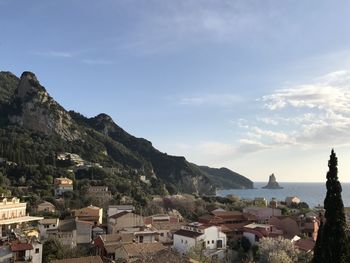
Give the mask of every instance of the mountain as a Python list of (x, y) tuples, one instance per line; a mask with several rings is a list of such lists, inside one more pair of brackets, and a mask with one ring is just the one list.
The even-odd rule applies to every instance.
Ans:
[(269, 177), (269, 180), (267, 185), (261, 188), (266, 189), (282, 189), (284, 188), (280, 186), (276, 179), (275, 175), (273, 174), (272, 173)]
[(207, 166), (199, 166), (199, 169), (206, 174), (209, 179), (220, 189), (252, 189), (253, 187), (253, 182), (247, 178), (241, 175), (226, 168), (211, 168)]
[(76, 112), (66, 110), (50, 96), (32, 72), (24, 72), (19, 79), (10, 72), (0, 72), (0, 108), (1, 112), (0, 119), (0, 157), (26, 165), (53, 163), (54, 156), (62, 152), (69, 152), (77, 154), (88, 162), (99, 163), (106, 168), (116, 168), (119, 172), (130, 175), (132, 181), (139, 176), (144, 175), (151, 180), (151, 188), (161, 188), (164, 184), (168, 193), (188, 193), (211, 194), (215, 192), (215, 187), (222, 187), (226, 185), (234, 186), (234, 188), (249, 188), (251, 181), (225, 168), (210, 171), (190, 163), (183, 157), (171, 156), (161, 152), (153, 147), (152, 143), (142, 138), (136, 138), (125, 131), (114, 122), (111, 117), (103, 113), (91, 118), (86, 117)]

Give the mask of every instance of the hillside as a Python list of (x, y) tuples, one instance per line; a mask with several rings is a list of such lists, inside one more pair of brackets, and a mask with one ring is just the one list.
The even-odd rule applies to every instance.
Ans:
[[(233, 188), (248, 188), (249, 183), (240, 177), (228, 176), (235, 173), (227, 169), (226, 173), (213, 173), (190, 163), (183, 157), (171, 156), (161, 152), (153, 147), (152, 143), (142, 138), (136, 138), (125, 131), (120, 127), (106, 114), (100, 114), (92, 118), (88, 118), (76, 112), (66, 110), (50, 96), (46, 90), (39, 82), (34, 74), (30, 72), (24, 72), (20, 79), (8, 72), (0, 72), (0, 108), (1, 112), (0, 123), (0, 157), (10, 160), (23, 165), (56, 165), (55, 158), (59, 153), (68, 152), (78, 154), (86, 161), (100, 164), (109, 171), (112, 169), (130, 180), (147, 195), (147, 193), (175, 193), (180, 192), (184, 193), (213, 194), (216, 186), (220, 188), (225, 185), (236, 186)], [(147, 188), (143, 188), (139, 178), (142, 174), (152, 182)]]
[(199, 169), (206, 174), (209, 179), (220, 189), (249, 189), (253, 188), (253, 182), (247, 178), (241, 175), (226, 168), (212, 168), (205, 166), (199, 166)]

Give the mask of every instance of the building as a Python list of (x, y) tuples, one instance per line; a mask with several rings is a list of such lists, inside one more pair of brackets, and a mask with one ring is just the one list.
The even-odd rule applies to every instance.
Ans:
[(257, 220), (256, 216), (248, 213), (243, 213), (239, 211), (226, 211), (222, 209), (216, 209), (209, 214), (199, 217), (198, 221), (205, 224), (210, 225), (215, 225), (221, 227), (221, 231), (225, 233), (229, 239), (237, 240), (241, 238), (243, 233), (242, 230), (243, 226), (254, 222)]
[(62, 178), (56, 178), (54, 179), (55, 193), (56, 196), (60, 196), (61, 195), (65, 192), (69, 191), (73, 191), (73, 182), (71, 179), (64, 177), (60, 177)]
[(44, 212), (51, 213), (55, 213), (56, 209), (56, 207), (51, 203), (46, 201), (42, 203), (37, 206), (37, 212)]
[(290, 238), (291, 238), (296, 235), (302, 235), (307, 237), (315, 241), (317, 240), (317, 236), (319, 227), (319, 220), (313, 217), (302, 217), (280, 216), (274, 216), (269, 219), (269, 224), (271, 224), (275, 226), (283, 231), (285, 237)]
[(105, 227), (94, 225), (92, 229), (92, 240), (93, 240), (97, 237), (101, 235), (106, 235), (107, 231)]
[(57, 218), (49, 218), (51, 219), (46, 219), (40, 220), (38, 226), (40, 234), (41, 239), (45, 240), (46, 238), (47, 240), (48, 236), (47, 230), (57, 229), (59, 223), (59, 219)]
[(34, 239), (28, 241), (28, 243), (11, 243), (10, 247), (12, 254), (12, 260), (14, 260), (10, 262), (27, 262), (38, 263), (42, 263), (42, 258), (43, 246), (38, 240)]
[(220, 227), (214, 226), (207, 226), (203, 224), (195, 222), (197, 223), (191, 223), (183, 227), (179, 230), (174, 233), (174, 238), (173, 249), (182, 254), (187, 254), (191, 248), (195, 247), (198, 245), (203, 246), (207, 250), (225, 250), (227, 241), (226, 234), (220, 231)]
[(43, 217), (35, 217), (26, 215), (26, 203), (22, 202), (18, 198), (14, 197), (10, 199), (4, 197), (0, 202), (0, 225), (1, 229), (0, 233), (0, 237), (6, 236), (10, 234), (12, 229), (23, 227), (26, 223), (34, 221), (38, 221), (43, 219)]
[(316, 242), (312, 240), (308, 239), (300, 239), (299, 237), (299, 239), (293, 242), (296, 247), (300, 250), (306, 252), (304, 253), (309, 253), (314, 250), (314, 247)]
[(145, 258), (154, 256), (159, 252), (163, 250), (164, 250), (168, 249), (160, 243), (130, 243), (128, 244), (124, 244), (119, 248), (116, 251), (116, 260), (123, 260), (126, 262), (140, 262)]
[(287, 197), (285, 198), (285, 202), (287, 206), (290, 206), (294, 204), (294, 205), (298, 205), (299, 204), (301, 200), (297, 197), (295, 196), (291, 196), (293, 197)]
[(109, 205), (107, 213), (107, 217), (110, 217), (114, 215), (125, 211), (128, 212), (133, 212), (135, 210), (134, 206), (130, 205)]
[(127, 234), (112, 234), (102, 235), (95, 238), (92, 243), (92, 248), (93, 254), (110, 259), (111, 260), (115, 260), (116, 258), (116, 250), (122, 246), (122, 244), (129, 243), (133, 243), (134, 241), (134, 235), (131, 233)]
[(83, 159), (77, 154), (66, 152), (65, 153), (61, 153), (57, 155), (57, 160), (60, 161), (68, 161), (75, 165), (76, 166), (83, 166), (85, 163)]
[(144, 222), (143, 217), (137, 214), (131, 212), (125, 211), (123, 211), (123, 212), (115, 214), (112, 216), (108, 218), (108, 233), (111, 234), (115, 234), (119, 233), (122, 229), (128, 228), (144, 226)]
[(57, 228), (46, 229), (46, 234), (47, 238), (55, 237), (59, 239), (62, 243), (64, 245), (71, 247), (76, 247), (77, 245), (88, 244), (92, 241), (92, 230), (94, 223), (86, 221), (82, 221), (75, 219), (67, 219), (63, 220), (59, 220)]
[(74, 258), (58, 260), (53, 260), (52, 263), (103, 263), (103, 261), (100, 256), (87, 256), (89, 257), (84, 257)]
[[(137, 243), (154, 243), (158, 239), (158, 235), (159, 235), (157, 231), (153, 231), (148, 229), (140, 228), (139, 231), (135, 231), (134, 234), (134, 241)], [(130, 233), (128, 232), (123, 232), (126, 233)]]
[(283, 231), (278, 229), (274, 226), (270, 224), (258, 224), (255, 223), (244, 226), (243, 231), (243, 236), (247, 238), (250, 242), (252, 246), (253, 245), (258, 242), (259, 242), (261, 238), (266, 237), (274, 237), (281, 236), (283, 235)]
[(157, 241), (162, 243), (164, 245), (173, 245), (173, 236), (175, 232), (179, 230), (184, 226), (186, 225), (186, 223), (178, 222), (180, 223), (160, 222), (156, 222), (151, 225), (151, 229), (155, 230), (158, 234)]
[(157, 223), (167, 222), (168, 223), (178, 223), (179, 221), (178, 217), (172, 216), (165, 214), (157, 214), (159, 215), (154, 215), (147, 217), (144, 218), (144, 223), (147, 225)]
[(25, 233), (18, 230), (13, 233), (15, 234), (5, 240), (2, 240), (0, 250), (0, 262), (5, 263), (21, 262), (42, 263), (42, 259), (43, 247), (36, 237), (29, 237), (25, 235)]
[(257, 222), (261, 223), (265, 223), (269, 221), (267, 220), (273, 216), (281, 216), (281, 210), (277, 208), (263, 207), (245, 207), (247, 208), (243, 208), (243, 213), (254, 215), (256, 218)]
[(77, 210), (75, 210), (74, 214), (78, 219), (78, 220), (94, 222), (98, 224), (102, 224), (103, 216), (103, 209), (95, 206), (90, 205), (90, 206)]
[(92, 197), (104, 199), (110, 199), (111, 197), (111, 193), (108, 189), (108, 186), (90, 186), (88, 189), (87, 194)]

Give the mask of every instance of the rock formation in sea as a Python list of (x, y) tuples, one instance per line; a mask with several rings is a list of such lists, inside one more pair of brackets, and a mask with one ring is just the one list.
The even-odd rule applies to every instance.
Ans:
[(261, 188), (268, 189), (283, 189), (276, 180), (276, 178), (274, 174), (273, 174), (269, 176), (269, 180), (267, 185)]

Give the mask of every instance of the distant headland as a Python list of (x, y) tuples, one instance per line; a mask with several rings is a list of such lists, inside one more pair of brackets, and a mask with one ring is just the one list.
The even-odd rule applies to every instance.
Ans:
[(276, 178), (274, 174), (273, 174), (269, 176), (269, 180), (267, 185), (261, 188), (266, 189), (283, 189), (276, 180)]

